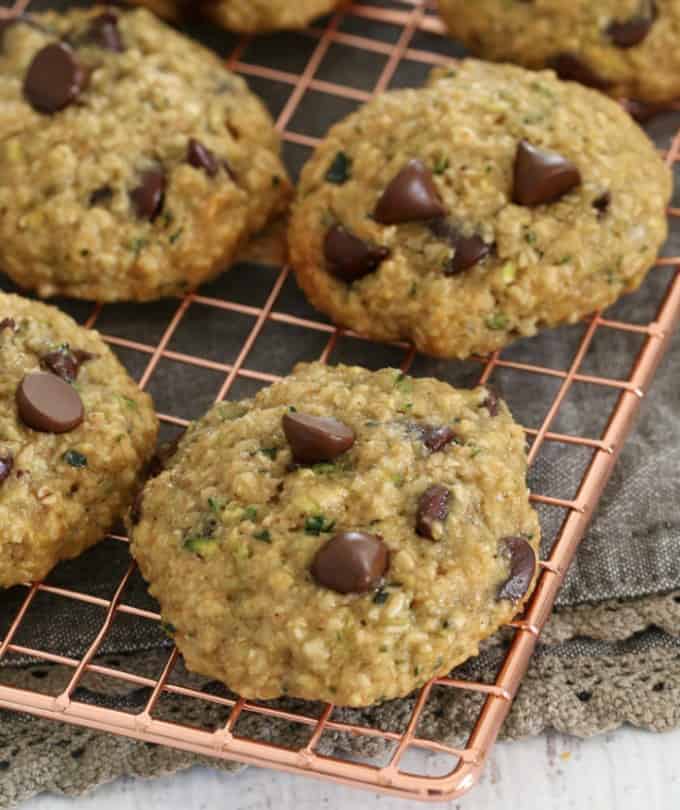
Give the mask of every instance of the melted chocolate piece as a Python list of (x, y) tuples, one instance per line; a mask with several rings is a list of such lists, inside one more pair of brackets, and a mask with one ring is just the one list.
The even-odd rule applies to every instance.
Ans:
[(138, 218), (154, 221), (160, 213), (163, 207), (166, 185), (166, 177), (163, 169), (160, 167), (146, 170), (140, 177), (140, 184), (129, 193)]
[(374, 535), (359, 531), (347, 531), (337, 533), (320, 548), (314, 558), (311, 568), (311, 573), (317, 584), (343, 594), (354, 593), (364, 593), (373, 589), (379, 584), (389, 565), (389, 551), (380, 536)]
[(16, 398), (19, 416), (28, 427), (40, 432), (59, 434), (70, 432), (82, 423), (84, 416), (83, 404), (77, 391), (70, 385), (54, 374), (38, 372), (26, 375), (17, 389)]
[(452, 224), (444, 219), (438, 219), (429, 224), (430, 229), (433, 234), (449, 243), (455, 251), (454, 255), (444, 270), (446, 275), (455, 275), (468, 269), (483, 261), (493, 251), (493, 246), (486, 243), (481, 237), (476, 234), (465, 236)]
[(581, 184), (581, 176), (577, 167), (569, 160), (560, 154), (542, 149), (523, 140), (518, 144), (514, 168), (514, 179), (513, 200), (517, 205), (534, 206), (555, 202), (570, 191)]
[(355, 439), (355, 434), (349, 426), (335, 419), (315, 416), (298, 412), (284, 414), (282, 421), (283, 429), (292, 451), (294, 460), (299, 463), (310, 464), (332, 461), (353, 446)]
[(517, 603), (525, 596), (532, 582), (536, 568), (536, 555), (532, 547), (524, 537), (516, 536), (503, 537), (499, 542), (501, 553), (510, 559), (510, 570), (508, 578), (499, 588), (497, 597), (500, 601), (506, 599)]
[(44, 355), (41, 359), (41, 364), (44, 369), (59, 377), (67, 383), (71, 383), (76, 380), (81, 367), (85, 363), (95, 359), (96, 355), (83, 350), (71, 350), (62, 348)]
[(328, 269), (331, 274), (344, 281), (350, 283), (376, 271), (379, 266), (389, 255), (389, 249), (365, 242), (343, 227), (338, 225), (333, 225), (327, 233), (324, 242), (324, 255), (328, 264)]
[(377, 222), (387, 225), (416, 221), (425, 221), (444, 216), (446, 212), (442, 202), (431, 172), (421, 160), (413, 159), (393, 178), (378, 201), (374, 211), (374, 216)]
[(89, 72), (78, 62), (75, 52), (65, 43), (53, 43), (46, 46), (35, 55), (27, 71), (24, 82), (24, 96), (34, 109), (41, 113), (52, 114), (64, 109), (78, 99), (87, 83)]
[(219, 164), (213, 152), (206, 147), (199, 141), (195, 138), (191, 138), (188, 143), (186, 161), (195, 168), (201, 169), (211, 178), (216, 176), (219, 170)]
[(445, 521), (448, 516), (451, 493), (447, 487), (437, 484), (433, 484), (424, 491), (419, 500), (416, 518), (416, 531), (419, 536), (434, 540), (438, 539), (437, 534), (437, 526)]
[(605, 191), (592, 201), (592, 205), (597, 210), (599, 219), (603, 218), (609, 209), (611, 202), (611, 194), (609, 191)]
[(606, 29), (606, 34), (618, 48), (627, 49), (636, 46), (645, 40), (655, 21), (658, 13), (655, 1), (644, 0), (641, 4), (639, 13), (624, 21), (613, 20)]
[(112, 12), (108, 11), (92, 19), (86, 37), (87, 41), (91, 42), (103, 49), (120, 53), (124, 51), (123, 43), (118, 26), (118, 16)]

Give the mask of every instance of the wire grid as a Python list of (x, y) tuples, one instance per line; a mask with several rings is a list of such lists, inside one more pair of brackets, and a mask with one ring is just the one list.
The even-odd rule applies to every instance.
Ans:
[[(420, 690), (407, 723), (399, 733), (334, 719), (334, 706), (322, 705), (313, 715), (217, 694), (172, 682), (179, 656), (174, 648), (156, 679), (100, 664), (95, 659), (115, 620), (126, 615), (159, 623), (160, 614), (125, 602), (125, 592), (136, 567), (131, 561), (110, 599), (42, 583), (26, 585), (26, 595), (0, 646), (0, 660), (12, 653), (63, 666), (71, 673), (64, 689), (55, 696), (0, 685), (0, 707), (172, 746), (209, 756), (282, 769), (423, 800), (444, 800), (459, 796), (474, 786), (524, 675), (539, 634), (548, 617), (559, 588), (680, 316), (680, 256), (659, 259), (673, 274), (656, 319), (644, 324), (610, 319), (598, 314), (589, 319), (567, 369), (557, 369), (505, 358), (502, 351), (479, 360), (479, 381), (485, 384), (496, 370), (505, 369), (554, 379), (557, 391), (539, 427), (525, 428), (531, 443), (529, 460), (532, 465), (545, 442), (585, 448), (593, 455), (574, 497), (560, 497), (536, 492), (530, 497), (537, 504), (562, 510), (566, 516), (545, 560), (541, 560), (538, 584), (523, 617), (511, 623), (512, 640), (493, 684), (449, 677), (435, 679)], [(441, 34), (442, 27), (425, 0), (356, 3), (329, 18), (324, 28), (311, 28), (301, 35), (312, 41), (311, 54), (299, 74), (276, 69), (246, 59), (250, 38), (239, 40), (226, 62), (229, 67), (249, 77), (278, 83), (290, 89), (276, 122), (285, 144), (313, 148), (319, 139), (293, 127), (294, 115), (313, 91), (359, 103), (389, 86), (404, 59), (427, 68), (447, 60), (444, 54), (412, 46), (418, 32)], [(104, 334), (110, 345), (133, 352), (144, 360), (139, 386), (147, 387), (163, 359), (223, 375), (216, 401), (233, 394), (237, 380), (266, 385), (281, 377), (249, 366), (253, 348), (268, 323), (290, 325), (323, 340), (320, 360), (328, 362), (344, 337), (363, 338), (311, 317), (301, 317), (282, 308), (289, 268), (282, 268), (261, 307), (196, 292), (178, 302), (162, 334), (154, 344)], [(103, 616), (99, 632), (80, 659), (17, 644), (17, 634), (38, 594), (48, 594), (101, 608)], [(246, 315), (252, 322), (233, 362), (227, 363), (170, 349), (171, 340), (192, 309), (199, 304), (223, 316)], [(463, 748), (419, 736), (419, 722), (434, 689), (463, 690), (478, 694), (481, 704), (480, 712)], [(554, 429), (560, 409), (575, 382), (598, 386), (616, 395), (615, 405), (605, 413), (608, 420), (600, 438), (574, 436)], [(598, 331), (608, 329), (638, 335), (642, 346), (627, 378), (615, 379), (584, 373), (583, 361)], [(373, 89), (367, 90), (318, 78), (318, 69), (334, 43), (385, 59)], [(74, 693), (88, 673), (150, 690), (143, 711), (133, 714), (80, 701)], [(228, 720), (216, 729), (194, 728), (159, 718), (157, 709), (165, 694), (207, 702), (229, 711)], [(319, 742), (329, 732), (381, 739), (392, 746), (387, 763), (353, 762), (319, 753)], [(257, 715), (307, 728), (307, 743), (293, 750), (249, 738), (236, 727), (244, 715)], [(410, 765), (409, 753), (415, 748), (443, 755), (447, 764), (442, 774), (435, 777)], [(346, 32), (343, 23), (352, 18), (391, 26), (391, 41)], [(404, 372), (409, 370), (417, 358), (411, 346), (396, 343)], [(670, 166), (680, 161), (680, 131), (664, 156)], [(96, 327), (105, 309), (95, 304), (84, 319), (86, 327)], [(163, 424), (183, 428), (189, 421), (171, 413), (158, 413)], [(680, 208), (669, 208), (670, 217), (680, 217)], [(110, 538), (123, 544), (128, 540), (116, 533)]]

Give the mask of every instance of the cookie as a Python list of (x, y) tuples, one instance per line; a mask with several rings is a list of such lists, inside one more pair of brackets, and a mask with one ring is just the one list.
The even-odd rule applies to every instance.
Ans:
[(340, 5), (343, 0), (277, 0), (207, 0), (197, 3), (192, 0), (141, 0), (144, 4), (163, 16), (177, 19), (191, 14), (202, 13), (214, 21), (233, 31), (247, 33), (302, 28), (315, 19), (330, 12)]
[(611, 94), (653, 103), (666, 102), (680, 97), (680, 54), (676, 45), (680, 39), (680, 0), (537, 0), (531, 3), (524, 0), (482, 0), (472, 3), (461, 0), (438, 0), (441, 14), (452, 35), (466, 44), (474, 54), (491, 60), (515, 62), (530, 68), (552, 67), (565, 79), (578, 81)]
[(0, 62), (2, 74), (0, 125), (0, 266), (18, 284), (46, 297), (57, 294), (96, 300), (148, 300), (181, 293), (213, 277), (228, 267), (240, 245), (285, 205), (290, 187), (279, 156), (279, 143), (269, 115), (240, 78), (225, 70), (216, 56), (168, 28), (145, 10), (126, 12), (97, 9), (34, 16), (29, 24), (19, 21), (5, 30)]
[(405, 694), (477, 653), (479, 642), (519, 612), (534, 582), (539, 525), (527, 495), (524, 436), (504, 404), (484, 388), (461, 392), (435, 379), (413, 379), (392, 368), (374, 372), (354, 367), (329, 368), (317, 363), (298, 366), (292, 375), (243, 403), (222, 403), (189, 429), (166, 471), (147, 485), (132, 533), (132, 550), (190, 669), (221, 680), (244, 697), (266, 700), (286, 695), (359, 707)]
[(408, 340), (424, 352), (448, 358), (491, 353), (519, 337), (535, 335), (539, 328), (575, 321), (638, 287), (652, 265), (667, 234), (665, 210), (671, 191), (671, 175), (645, 134), (613, 100), (579, 85), (559, 81), (552, 72), (535, 73), (516, 67), (468, 60), (436, 74), (427, 89), (402, 90), (380, 95), (333, 128), (303, 170), (289, 233), (291, 258), (299, 283), (313, 304), (341, 325), (378, 340)]
[(43, 578), (58, 561), (75, 557), (99, 540), (129, 505), (156, 441), (157, 423), (149, 395), (141, 392), (96, 332), (85, 329), (53, 307), (0, 292), (0, 527), (0, 588)]

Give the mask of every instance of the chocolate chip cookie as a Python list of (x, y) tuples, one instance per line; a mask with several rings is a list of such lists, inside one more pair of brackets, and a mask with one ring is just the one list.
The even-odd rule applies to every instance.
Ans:
[(299, 28), (303, 27), (316, 18), (330, 12), (341, 4), (344, 0), (278, 0), (190, 0), (140, 0), (157, 13), (175, 19), (191, 14), (203, 14), (216, 22), (233, 31), (248, 33)]
[(639, 287), (667, 234), (666, 207), (671, 191), (671, 175), (646, 135), (614, 101), (581, 85), (559, 81), (552, 72), (533, 73), (518, 67), (467, 60), (435, 74), (427, 88), (382, 94), (332, 128), (303, 171), (289, 231), (291, 258), (299, 283), (314, 305), (343, 326), (379, 340), (409, 340), (425, 353), (458, 358), (492, 352), (518, 337), (534, 335), (539, 328), (575, 321)]
[(132, 529), (132, 549), (189, 668), (221, 680), (247, 698), (268, 699), (286, 695), (358, 706), (404, 695), (478, 652), (478, 643), (520, 611), (535, 580), (539, 525), (527, 495), (524, 437), (503, 402), (485, 388), (462, 392), (434, 379), (413, 379), (392, 368), (373, 373), (362, 368), (309, 364), (247, 402), (218, 404), (208, 415), (190, 427), (165, 471), (146, 486)]
[(513, 0), (478, 0), (474, 4), (463, 0), (438, 0), (441, 13), (452, 35), (461, 40), (477, 55), (491, 60), (516, 62), (530, 68), (552, 67), (562, 78), (581, 82), (611, 94), (653, 103), (666, 102), (680, 97), (680, 0)]
[(140, 391), (96, 332), (82, 328), (53, 307), (0, 293), (0, 544), (0, 588), (43, 578), (58, 561), (74, 557), (99, 540), (128, 506), (155, 444), (157, 424), (149, 396)]
[(16, 283), (46, 297), (57, 294), (96, 300), (146, 300), (183, 293), (227, 268), (241, 242), (260, 228), (286, 203), (290, 186), (279, 157), (278, 139), (267, 112), (241, 79), (224, 69), (217, 57), (168, 28), (146, 10), (124, 11), (98, 8), (59, 15), (50, 13), (19, 21), (5, 29), (0, 64), (3, 79), (0, 94), (0, 264)]

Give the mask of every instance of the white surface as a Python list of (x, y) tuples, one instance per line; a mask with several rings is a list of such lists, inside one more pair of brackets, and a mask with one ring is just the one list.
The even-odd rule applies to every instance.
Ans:
[[(622, 730), (585, 741), (554, 734), (518, 743), (505, 743), (497, 746), (481, 782), (466, 798), (446, 804), (429, 804), (449, 810), (680, 810), (680, 730), (660, 735), (629, 729)], [(86, 798), (75, 800), (44, 796), (22, 805), (21, 810), (194, 810), (401, 810), (428, 806), (332, 785), (314, 780), (250, 768), (234, 777), (205, 769), (194, 769), (183, 774), (153, 781), (123, 780), (99, 789)]]

